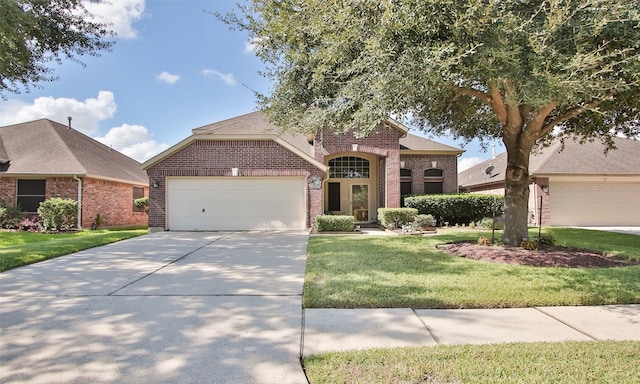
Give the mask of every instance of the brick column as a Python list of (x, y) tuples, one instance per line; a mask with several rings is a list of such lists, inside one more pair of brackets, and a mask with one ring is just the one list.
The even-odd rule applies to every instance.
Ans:
[(388, 154), (385, 163), (385, 207), (390, 208), (396, 208), (400, 207), (400, 154), (399, 150), (394, 149), (392, 150), (388, 150)]

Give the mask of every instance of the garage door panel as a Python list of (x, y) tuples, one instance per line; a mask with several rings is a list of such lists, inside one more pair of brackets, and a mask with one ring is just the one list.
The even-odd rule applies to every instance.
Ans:
[(640, 183), (606, 182), (552, 182), (550, 184), (551, 212), (551, 225), (593, 226), (618, 225), (640, 225)]
[(213, 178), (203, 177), (168, 178), (167, 191), (167, 222), (170, 230), (227, 230), (304, 229), (306, 213), (305, 204), (305, 178), (270, 178), (224, 177)]

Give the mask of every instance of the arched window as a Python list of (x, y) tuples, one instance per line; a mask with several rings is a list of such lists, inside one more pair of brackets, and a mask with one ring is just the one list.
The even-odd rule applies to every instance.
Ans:
[(329, 160), (329, 178), (370, 178), (370, 164), (369, 160), (363, 158), (351, 156), (345, 156)]
[(439, 169), (432, 168), (424, 171), (424, 194), (442, 194), (444, 191), (443, 187), (444, 181), (443, 171)]

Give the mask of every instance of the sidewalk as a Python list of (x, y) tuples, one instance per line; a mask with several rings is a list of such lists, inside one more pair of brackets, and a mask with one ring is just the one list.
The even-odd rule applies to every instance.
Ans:
[(589, 307), (548, 307), (493, 309), (452, 309), (448, 310), (430, 309), (305, 309), (303, 356), (330, 351), (411, 346), (433, 346), (441, 344), (482, 344), (516, 342), (543, 342), (617, 340), (640, 340), (640, 304), (628, 305), (597, 306)]

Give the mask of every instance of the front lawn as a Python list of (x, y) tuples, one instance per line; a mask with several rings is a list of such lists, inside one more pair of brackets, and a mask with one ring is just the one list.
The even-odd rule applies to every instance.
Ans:
[(0, 231), (0, 272), (25, 265), (38, 262), (55, 257), (118, 241), (148, 233), (147, 228), (143, 229), (109, 230), (81, 231), (74, 233), (64, 233), (56, 234)]
[[(304, 305), (308, 308), (385, 308), (389, 307), (430, 308), (488, 308), (575, 305), (595, 305), (640, 303), (640, 265), (612, 268), (543, 268), (482, 262), (449, 255), (434, 248), (439, 243), (463, 240), (476, 241), (480, 235), (490, 236), (490, 231), (466, 230), (440, 230), (438, 235), (426, 237), (410, 236), (347, 236), (333, 237), (315, 236), (310, 238), (304, 292)], [(565, 228), (545, 228), (544, 232), (554, 235), (558, 244), (640, 259), (640, 236)]]
[(312, 384), (336, 383), (536, 383), (635, 383), (640, 376), (640, 342), (623, 342), (603, 341), (599, 342), (521, 343), (489, 345), (467, 345), (414, 348), (379, 349), (345, 352), (337, 352), (311, 356), (305, 360), (306, 372)]

